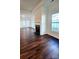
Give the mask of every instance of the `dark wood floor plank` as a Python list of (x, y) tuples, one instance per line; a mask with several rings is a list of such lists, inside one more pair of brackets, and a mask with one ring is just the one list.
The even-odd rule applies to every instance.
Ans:
[(59, 40), (58, 39), (47, 34), (40, 36), (35, 35), (34, 33), (34, 29), (32, 28), (22, 28), (20, 32), (20, 59), (59, 59)]

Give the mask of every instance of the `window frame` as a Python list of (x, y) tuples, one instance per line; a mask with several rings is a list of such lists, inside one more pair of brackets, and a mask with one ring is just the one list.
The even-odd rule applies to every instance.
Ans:
[(52, 23), (58, 23), (59, 24), (59, 19), (58, 22), (53, 22), (52, 19), (52, 15), (57, 14), (59, 14), (59, 12), (55, 12), (57, 13), (52, 13), (51, 16), (51, 31), (54, 32), (59, 33), (59, 25), (58, 26), (58, 31), (53, 31)]

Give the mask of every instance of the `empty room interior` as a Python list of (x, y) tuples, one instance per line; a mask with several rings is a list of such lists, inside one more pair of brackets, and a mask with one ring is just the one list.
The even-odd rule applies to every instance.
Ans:
[(20, 59), (59, 59), (59, 0), (20, 0)]

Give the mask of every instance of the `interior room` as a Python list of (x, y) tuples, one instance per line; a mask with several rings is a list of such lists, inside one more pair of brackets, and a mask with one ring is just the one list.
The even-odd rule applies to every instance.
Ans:
[(20, 0), (20, 59), (59, 59), (59, 0)]

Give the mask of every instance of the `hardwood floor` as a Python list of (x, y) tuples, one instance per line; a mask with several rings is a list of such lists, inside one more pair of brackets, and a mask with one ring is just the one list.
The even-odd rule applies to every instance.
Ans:
[(59, 40), (58, 39), (47, 34), (40, 36), (36, 36), (34, 33), (34, 29), (30, 28), (21, 28), (20, 33), (20, 59), (59, 59)]

